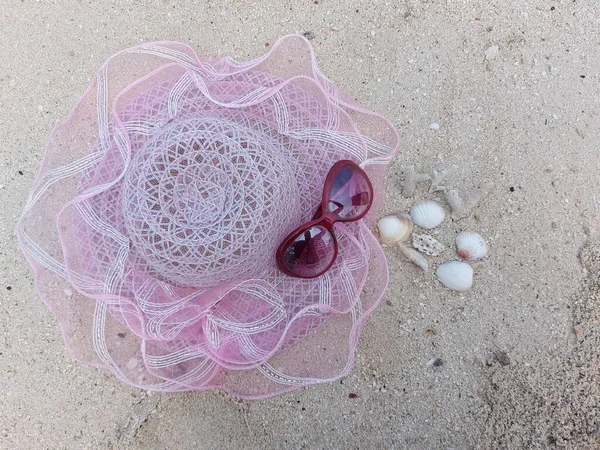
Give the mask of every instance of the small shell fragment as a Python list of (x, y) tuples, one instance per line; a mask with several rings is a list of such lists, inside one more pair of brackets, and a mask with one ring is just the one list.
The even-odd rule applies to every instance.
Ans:
[(439, 256), (444, 250), (444, 245), (431, 236), (427, 234), (420, 234), (414, 233), (412, 237), (412, 241), (413, 247), (420, 251), (422, 253), (432, 256)]
[(488, 248), (482, 236), (473, 232), (462, 232), (457, 235), (456, 240), (457, 254), (462, 260), (475, 261), (486, 257), (488, 253)]
[(436, 227), (442, 223), (445, 218), (445, 211), (437, 202), (430, 200), (423, 200), (414, 205), (411, 210), (411, 217), (415, 224), (424, 229), (431, 229)]
[(469, 264), (459, 261), (446, 261), (438, 266), (436, 274), (441, 283), (446, 287), (454, 291), (461, 292), (465, 292), (471, 288), (473, 280), (473, 270)]
[(497, 45), (491, 45), (491, 46), (487, 48), (484, 54), (485, 55), (485, 59), (486, 61), (490, 61), (496, 58), (499, 52), (499, 46)]
[(400, 244), (399, 247), (401, 253), (410, 261), (421, 268), (423, 271), (427, 272), (429, 268), (429, 265), (426, 259), (420, 253), (415, 250), (404, 245)]
[(413, 220), (406, 214), (400, 214), (399, 216), (395, 215), (389, 215), (384, 217), (379, 220), (377, 226), (379, 231), (380, 239), (383, 244), (391, 244), (400, 243), (406, 241), (412, 232), (413, 226)]

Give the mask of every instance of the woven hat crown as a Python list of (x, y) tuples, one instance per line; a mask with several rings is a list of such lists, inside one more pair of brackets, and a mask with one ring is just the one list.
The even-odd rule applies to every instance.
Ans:
[(222, 117), (214, 118), (197, 117), (196, 112), (200, 98), (185, 98), (190, 103), (181, 105), (185, 113), (159, 131), (135, 153), (123, 186), (123, 211), (128, 235), (138, 253), (158, 277), (179, 286), (209, 287), (235, 279), (259, 278), (272, 266), (276, 248), (284, 233), (299, 220), (299, 192), (293, 164), (280, 140), (257, 124), (233, 122)]

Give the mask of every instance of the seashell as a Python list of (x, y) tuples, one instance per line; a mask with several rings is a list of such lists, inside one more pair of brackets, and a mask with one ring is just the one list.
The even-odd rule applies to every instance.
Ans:
[(445, 213), (443, 208), (437, 202), (430, 200), (423, 200), (414, 205), (411, 210), (411, 217), (415, 224), (422, 228), (431, 229), (441, 224), (445, 218)]
[(402, 214), (400, 215), (389, 215), (384, 217), (379, 220), (377, 226), (379, 231), (380, 239), (383, 244), (393, 244), (403, 242), (407, 240), (412, 232), (413, 226), (413, 220), (406, 214)]
[(473, 270), (469, 264), (459, 261), (446, 261), (437, 267), (436, 274), (441, 283), (446, 287), (457, 292), (464, 292), (471, 288), (473, 280)]
[(427, 234), (420, 234), (414, 233), (412, 237), (412, 241), (413, 247), (420, 251), (422, 253), (432, 256), (437, 256), (441, 254), (444, 250), (444, 245), (431, 236)]
[(456, 240), (457, 254), (462, 260), (475, 261), (486, 257), (488, 253), (487, 245), (481, 235), (473, 232), (462, 232), (457, 235)]
[(400, 252), (410, 261), (421, 268), (423, 271), (428, 272), (429, 266), (427, 261), (420, 253), (415, 250), (404, 245), (400, 244), (399, 247)]

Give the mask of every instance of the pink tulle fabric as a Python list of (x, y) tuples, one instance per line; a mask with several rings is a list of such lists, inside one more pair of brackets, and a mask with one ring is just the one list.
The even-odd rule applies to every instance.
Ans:
[[(219, 389), (241, 398), (264, 398), (303, 386), (338, 379), (350, 371), (361, 329), (386, 289), (388, 272), (385, 257), (370, 228), (380, 211), (385, 168), (397, 150), (398, 135), (389, 121), (345, 97), (319, 71), (309, 42), (299, 35), (281, 38), (267, 55), (243, 64), (229, 58), (203, 59), (185, 44), (170, 42), (145, 44), (118, 53), (106, 62), (66, 121), (55, 129), (17, 229), (20, 244), (36, 275), (37, 290), (60, 322), (69, 351), (80, 361), (106, 368), (128, 384), (156, 391)], [(324, 276), (308, 280), (291, 278), (278, 271), (274, 254), (283, 237), (311, 217), (321, 197), (325, 176), (335, 161), (349, 158), (364, 168), (373, 182), (376, 199), (368, 217), (357, 223), (335, 224), (340, 256)]]

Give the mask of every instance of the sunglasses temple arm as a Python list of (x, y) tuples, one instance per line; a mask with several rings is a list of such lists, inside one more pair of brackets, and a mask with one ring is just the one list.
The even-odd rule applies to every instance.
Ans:
[(320, 204), (313, 216), (311, 220), (315, 220), (320, 217), (323, 213), (323, 210), (321, 205)]

